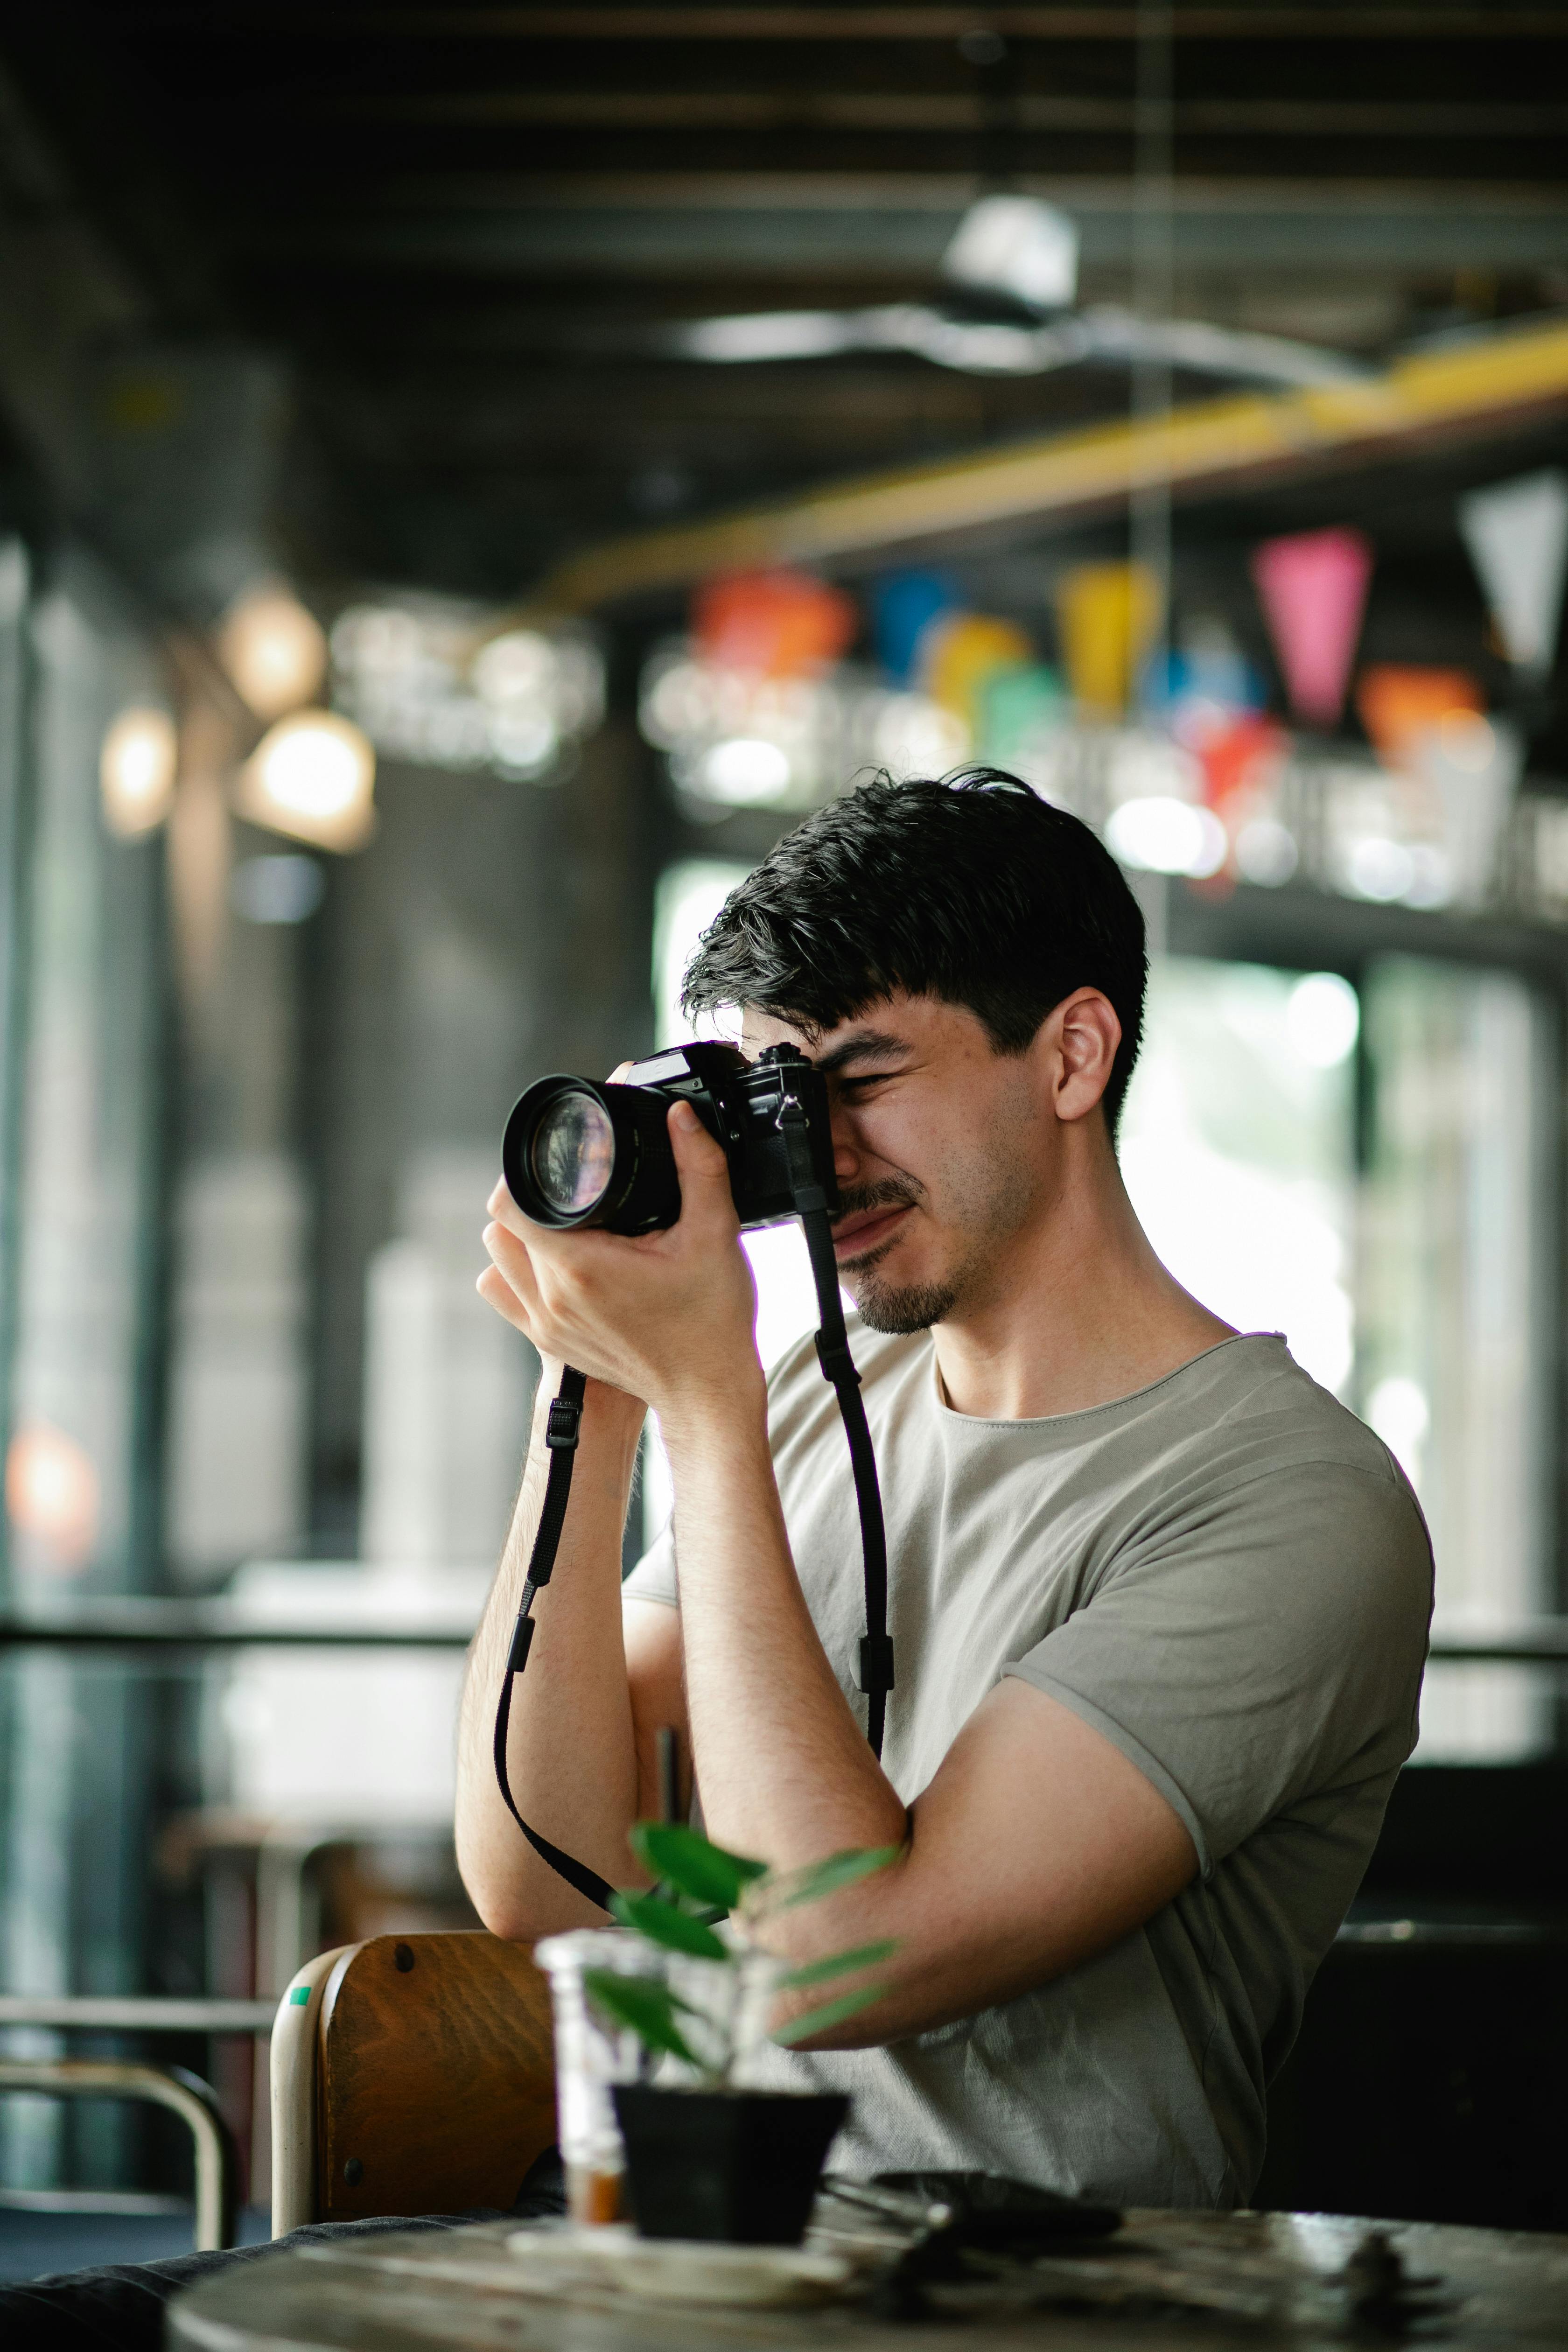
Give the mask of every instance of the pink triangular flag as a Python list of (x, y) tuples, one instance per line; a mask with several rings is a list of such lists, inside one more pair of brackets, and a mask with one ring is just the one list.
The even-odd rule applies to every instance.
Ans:
[(1361, 531), (1345, 526), (1263, 541), (1253, 552), (1250, 568), (1283, 674), (1293, 711), (1311, 724), (1332, 728), (1342, 712), (1360, 630), (1373, 561), (1372, 544)]

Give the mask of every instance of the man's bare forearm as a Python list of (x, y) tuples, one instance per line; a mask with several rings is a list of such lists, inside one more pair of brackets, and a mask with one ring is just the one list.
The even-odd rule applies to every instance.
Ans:
[[(532, 1827), (615, 1883), (634, 1875), (626, 1840), (637, 1811), (637, 1769), (620, 1604), (621, 1542), (643, 1417), (641, 1403), (597, 1382), (589, 1383), (555, 1577), (533, 1604), (536, 1630), (527, 1672), (513, 1686), (507, 1768), (516, 1802)], [(496, 1580), (469, 1654), (459, 1725), (456, 1838), (463, 1879), (487, 1927), (515, 1940), (603, 1919), (537, 1856), (506, 1811), (494, 1778), (492, 1745), (495, 1714), (542, 1500), (549, 1462), (542, 1432), (560, 1368), (547, 1363), (541, 1380), (524, 1479)]]
[(850, 1846), (897, 1843), (904, 1832), (903, 1807), (872, 1756), (820, 1643), (793, 1566), (769, 1453), (761, 1394), (750, 1399), (710, 1399), (706, 1409), (663, 1415), (664, 1437), (674, 1474), (687, 1695), (692, 1747), (706, 1823), (717, 1841), (788, 1869)]

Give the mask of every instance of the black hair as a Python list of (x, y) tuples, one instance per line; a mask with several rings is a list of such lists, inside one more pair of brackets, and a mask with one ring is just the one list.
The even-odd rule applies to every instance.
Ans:
[(974, 1012), (999, 1054), (1022, 1054), (1053, 1008), (1080, 986), (1099, 988), (1116, 1010), (1123, 1033), (1102, 1100), (1112, 1136), (1140, 1044), (1147, 970), (1143, 918), (1119, 866), (1089, 827), (1003, 770), (973, 766), (941, 781), (896, 782), (884, 773), (816, 811), (781, 840), (730, 897), (702, 937), (683, 979), (682, 1002), (689, 1014), (725, 1005), (752, 1006), (819, 1034), (897, 991), (935, 997)]

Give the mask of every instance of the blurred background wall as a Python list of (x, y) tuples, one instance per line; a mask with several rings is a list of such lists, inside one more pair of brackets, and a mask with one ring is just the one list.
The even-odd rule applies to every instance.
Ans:
[[(521, 1085), (549, 1067), (595, 1071), (679, 1034), (679, 970), (723, 895), (792, 822), (865, 773), (997, 761), (1100, 830), (1140, 892), (1155, 955), (1148, 1041), (1122, 1141), (1127, 1182), (1166, 1262), (1226, 1318), (1286, 1333), (1301, 1363), (1381, 1432), (1417, 1486), (1437, 1548), (1438, 1635), (1415, 1762), (1275, 2104), (1273, 2200), (1563, 2226), (1563, 2175), (1541, 2153), (1568, 2080), (1564, 2010), (1564, 1013), (1568, 980), (1568, 729), (1560, 651), (1568, 520), (1568, 10), (1420, 6), (872, 7), (55, 5), (0, 32), (0, 1436), (5, 1494), (0, 1698), (0, 1977), (6, 1995), (274, 1993), (306, 1952), (390, 1927), (469, 1921), (448, 1841), (456, 1683), (516, 1486), (534, 1364), (472, 1290), (502, 1119)], [(0, 2214), (109, 2200), (148, 2221), (182, 2195), (180, 2150), (124, 2108), (0, 2101)], [(764, 1356), (812, 1320), (789, 1231), (752, 1237)], [(255, 2053), (243, 2036), (187, 2048), (217, 2086), (266, 2179)], [(651, 1433), (627, 1558), (667, 1505)], [(11, 2026), (16, 2052), (65, 2047), (56, 2028)]]

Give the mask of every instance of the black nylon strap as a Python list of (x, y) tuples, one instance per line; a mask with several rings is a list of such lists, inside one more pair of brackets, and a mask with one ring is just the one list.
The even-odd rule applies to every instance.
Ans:
[(550, 1407), (545, 1441), (550, 1457), (545, 1493), (534, 1539), (521, 1603), (502, 1681), (495, 1725), (493, 1756), (498, 1786), (510, 1812), (538, 1855), (590, 1902), (607, 1911), (611, 1889), (607, 1881), (534, 1831), (521, 1814), (510, 1790), (506, 1754), (513, 1681), (525, 1666), (533, 1633), (532, 1605), (538, 1591), (550, 1582), (566, 1516), (585, 1389), (585, 1375), (567, 1365), (563, 1370), (561, 1389)]
[(888, 1575), (885, 1530), (874, 1453), (856, 1367), (848, 1346), (828, 1214), (824, 1195), (811, 1166), (805, 1110), (787, 1097), (778, 1119), (788, 1150), (793, 1193), (807, 1243), (819, 1310), (816, 1350), (823, 1373), (834, 1387), (849, 1449), (862, 1540), (867, 1630), (859, 1644), (858, 1684), (868, 1698), (868, 1738), (879, 1761), (884, 1739), (887, 1693), (894, 1686), (893, 1645), (887, 1631)]

